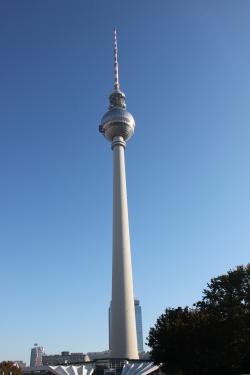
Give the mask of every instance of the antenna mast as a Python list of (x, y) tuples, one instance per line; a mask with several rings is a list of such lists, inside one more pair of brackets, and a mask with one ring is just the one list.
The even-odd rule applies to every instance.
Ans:
[(116, 91), (119, 91), (120, 89), (119, 81), (118, 64), (118, 55), (117, 38), (117, 31), (115, 27), (114, 30), (114, 87)]

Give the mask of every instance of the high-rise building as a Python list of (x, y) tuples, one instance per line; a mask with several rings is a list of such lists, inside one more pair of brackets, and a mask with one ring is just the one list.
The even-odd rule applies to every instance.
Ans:
[(126, 110), (125, 95), (120, 89), (118, 70), (118, 63), (117, 40), (116, 30), (114, 30), (114, 90), (109, 97), (109, 109), (102, 118), (99, 130), (110, 143), (113, 153), (113, 223), (112, 278), (112, 307), (111, 330), (111, 358), (138, 359), (138, 349), (137, 344), (133, 286), (130, 242), (127, 199), (125, 161), (125, 155), (126, 142), (134, 135), (135, 122), (133, 116)]
[(143, 339), (142, 320), (142, 310), (140, 305), (140, 301), (136, 299), (137, 300), (134, 300), (135, 313), (136, 323), (137, 341), (138, 348), (138, 352), (141, 353), (144, 351), (143, 346)]
[(38, 344), (34, 344), (34, 346), (31, 350), (30, 363), (30, 367), (35, 367), (42, 366), (42, 357), (44, 353), (44, 348), (42, 346), (38, 346)]
[[(136, 325), (137, 340), (138, 352), (141, 353), (144, 351), (143, 348), (143, 339), (142, 320), (142, 311), (139, 300), (135, 299), (134, 302), (135, 315)], [(111, 330), (112, 310), (112, 302), (110, 303), (109, 312), (109, 349), (111, 349)]]

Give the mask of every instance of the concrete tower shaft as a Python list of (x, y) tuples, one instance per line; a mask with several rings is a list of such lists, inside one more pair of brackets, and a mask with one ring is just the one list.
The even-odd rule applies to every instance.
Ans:
[(130, 242), (128, 213), (126, 184), (125, 161), (125, 154), (124, 156), (125, 143), (122, 137), (115, 137), (112, 144), (113, 152), (113, 248), (112, 271), (112, 318), (111, 323), (112, 327), (111, 336), (111, 353), (113, 358), (119, 358), (138, 359), (138, 354), (136, 328), (134, 304), (134, 300)]

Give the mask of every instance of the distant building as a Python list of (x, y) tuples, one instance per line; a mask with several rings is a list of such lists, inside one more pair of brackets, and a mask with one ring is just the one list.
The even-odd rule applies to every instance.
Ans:
[(144, 351), (143, 346), (143, 340), (142, 321), (142, 310), (140, 305), (140, 301), (135, 299), (134, 301), (135, 309), (136, 326), (137, 336), (137, 340), (138, 352), (141, 353)]
[[(144, 351), (143, 346), (143, 340), (142, 321), (142, 311), (139, 300), (135, 299), (134, 302), (135, 313), (136, 325), (137, 340), (138, 352), (141, 353)], [(111, 309), (112, 305), (112, 301), (111, 301), (109, 309), (109, 349), (111, 349), (111, 322), (112, 314)]]
[(151, 359), (150, 353), (148, 352), (141, 352), (139, 355), (140, 360), (141, 360), (148, 361), (146, 360), (150, 361)]
[(13, 361), (14, 365), (19, 368), (23, 368), (26, 367), (26, 363), (20, 360), (17, 360)]
[(34, 346), (35, 347), (31, 349), (30, 366), (31, 367), (37, 367), (42, 365), (42, 357), (44, 353), (44, 348), (42, 346), (38, 346), (36, 343)]
[(64, 351), (60, 353), (62, 354), (47, 355), (43, 355), (42, 358), (42, 365), (47, 366), (45, 365), (52, 366), (70, 364), (76, 364), (85, 363), (90, 358), (83, 353), (71, 353), (68, 351)]
[(104, 350), (106, 351), (96, 352), (88, 352), (87, 355), (88, 356), (90, 361), (92, 361), (102, 359), (106, 359), (111, 357), (111, 354), (109, 350)]

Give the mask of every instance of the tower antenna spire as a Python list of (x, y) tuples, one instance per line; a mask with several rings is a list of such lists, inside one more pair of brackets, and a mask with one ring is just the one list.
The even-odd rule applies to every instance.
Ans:
[(117, 30), (118, 29), (114, 28), (114, 87), (116, 91), (119, 91), (120, 89), (119, 79), (118, 62), (118, 55), (117, 38)]

